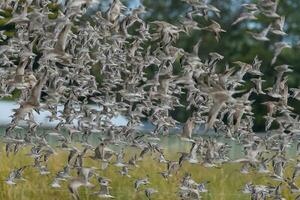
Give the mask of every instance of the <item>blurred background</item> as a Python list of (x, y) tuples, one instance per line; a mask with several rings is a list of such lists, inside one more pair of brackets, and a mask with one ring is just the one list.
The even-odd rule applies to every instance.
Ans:
[[(288, 81), (290, 88), (298, 88), (300, 81), (300, 45), (299, 41), (300, 33), (300, 1), (294, 0), (279, 0), (278, 14), (286, 17), (284, 31), (289, 34), (284, 36), (270, 35), (270, 41), (264, 42), (254, 40), (247, 32), (250, 29), (259, 31), (268, 24), (268, 19), (263, 17), (259, 17), (258, 21), (244, 21), (232, 27), (232, 23), (238, 18), (242, 11), (241, 4), (251, 2), (246, 0), (210, 0), (210, 3), (220, 10), (221, 17), (213, 16), (211, 18), (219, 23), (226, 32), (221, 34), (221, 38), (218, 43), (211, 32), (194, 30), (189, 36), (182, 34), (176, 45), (188, 52), (192, 52), (192, 47), (201, 39), (199, 51), (199, 58), (206, 60), (210, 52), (216, 52), (224, 56), (224, 59), (218, 63), (218, 70), (222, 70), (226, 65), (233, 66), (232, 62), (239, 60), (251, 64), (256, 56), (263, 61), (261, 69), (265, 75), (264, 78), (266, 81), (263, 85), (264, 89), (272, 86), (275, 79), (275, 74), (274, 67), (270, 64), (273, 56), (274, 46), (274, 42), (285, 41), (293, 47), (289, 49), (287, 47), (279, 56), (276, 65), (285, 64), (289, 64), (294, 71), (290, 73)], [(147, 13), (141, 17), (147, 22), (158, 20), (163, 20), (175, 25), (179, 23), (187, 9), (187, 4), (180, 0), (143, 0), (142, 2), (138, 0), (121, 0), (125, 5), (130, 8), (138, 7), (141, 3), (145, 6)], [(253, 112), (256, 120), (254, 130), (259, 131), (263, 131), (264, 127), (264, 121), (263, 116), (266, 112), (265, 106), (261, 105), (261, 102), (268, 101), (270, 97), (263, 95), (256, 96), (253, 94), (250, 98), (256, 101)], [(3, 20), (0, 17), (0, 31), (4, 30), (8, 36), (13, 34), (14, 25), (3, 25), (11, 16), (9, 11), (2, 11)], [(174, 118), (181, 122), (185, 122), (191, 111), (181, 108), (177, 108), (171, 112)], [(90, 15), (99, 10), (106, 11), (109, 5), (110, 1), (101, 1), (87, 11)], [(300, 114), (300, 103), (295, 100), (290, 99), (290, 105), (294, 107), (296, 113)], [(174, 64), (174, 73), (181, 74), (182, 70), (179, 59)], [(101, 77), (96, 73), (97, 69), (92, 69), (92, 71), (101, 85)], [(208, 25), (208, 22), (200, 18), (198, 20), (200, 25), (204, 26)], [(147, 72), (149, 75), (154, 74), (155, 68), (149, 68)], [(14, 91), (14, 97), (5, 100), (14, 100), (18, 95), (18, 91)], [(182, 97), (182, 103), (186, 105), (185, 98), (184, 94)], [(55, 12), (56, 8), (50, 6), (50, 11)], [(89, 16), (84, 16), (83, 20), (88, 20)], [(0, 41), (0, 45), (5, 43), (5, 41)], [(248, 81), (249, 89), (252, 83)], [(9, 116), (10, 114), (1, 116)]]

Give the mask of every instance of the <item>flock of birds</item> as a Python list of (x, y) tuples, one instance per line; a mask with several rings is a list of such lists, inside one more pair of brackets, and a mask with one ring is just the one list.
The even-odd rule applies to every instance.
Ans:
[[(181, 17), (176, 25), (163, 21), (145, 22), (141, 16), (147, 11), (141, 4), (138, 8), (129, 9), (118, 0), (113, 0), (105, 11), (90, 12), (90, 8), (98, 2), (91, 0), (67, 0), (63, 1), (47, 0), (3, 0), (0, 4), (0, 19), (5, 19), (5, 26), (14, 26), (14, 34), (9, 34), (5, 31), (0, 31), (0, 98), (18, 95), (19, 108), (14, 110), (11, 122), (6, 129), (3, 139), (7, 156), (18, 153), (20, 149), (30, 147), (30, 151), (27, 155), (33, 159), (33, 164), (14, 169), (9, 174), (5, 182), (10, 185), (18, 184), (23, 178), (23, 172), (29, 168), (36, 168), (43, 176), (54, 172), (48, 171), (47, 164), (49, 158), (57, 154), (57, 148), (68, 153), (68, 157), (63, 168), (56, 175), (50, 187), (60, 189), (62, 180), (68, 182), (68, 189), (75, 200), (79, 200), (78, 187), (95, 187), (90, 180), (96, 177), (100, 190), (92, 194), (102, 198), (115, 198), (110, 192), (111, 179), (99, 176), (97, 171), (107, 169), (113, 165), (120, 168), (119, 175), (130, 178), (129, 169), (134, 169), (150, 153), (160, 163), (165, 163), (167, 170), (160, 172), (163, 179), (167, 179), (178, 172), (186, 162), (207, 167), (219, 167), (224, 163), (242, 163), (241, 173), (248, 173), (254, 171), (268, 175), (272, 179), (278, 181), (278, 185), (256, 185), (248, 182), (241, 191), (250, 195), (252, 200), (271, 199), (283, 200), (282, 187), (286, 187), (292, 193), (300, 193), (296, 181), (300, 174), (300, 161), (287, 157), (287, 150), (300, 132), (299, 116), (289, 104), (289, 98), (300, 100), (300, 88), (288, 88), (288, 73), (293, 71), (288, 64), (276, 65), (277, 59), (284, 48), (293, 48), (288, 44), (282, 41), (274, 43), (274, 56), (271, 62), (276, 74), (274, 85), (265, 89), (262, 84), (265, 76), (260, 69), (262, 62), (257, 55), (250, 64), (237, 60), (220, 71), (218, 67), (224, 58), (220, 53), (212, 52), (204, 60), (199, 58), (198, 51), (202, 43), (201, 38), (195, 45), (191, 53), (175, 46), (182, 35), (190, 36), (193, 31), (211, 32), (218, 42), (225, 31), (214, 19), (220, 17), (221, 11), (204, 0), (183, 0), (189, 7), (185, 15)], [(277, 13), (278, 0), (259, 0), (255, 3), (243, 4), (243, 13), (233, 22), (232, 27), (247, 20), (256, 21), (260, 15), (268, 18), (270, 23), (260, 32), (249, 31), (249, 37), (262, 42), (269, 41), (269, 35), (285, 36), (284, 26), (285, 18)], [(161, 135), (168, 135), (171, 128), (178, 127), (179, 123), (169, 113), (177, 107), (185, 107), (191, 114), (182, 128), (180, 139), (191, 144), (190, 152), (180, 152), (179, 160), (169, 160), (164, 153), (164, 149), (159, 143)], [(214, 130), (225, 137), (237, 141), (244, 149), (244, 157), (233, 161), (228, 157), (229, 145), (211, 137), (195, 137), (193, 133), (197, 124), (205, 124), (204, 133)], [(207, 192), (206, 181), (199, 183), (193, 180), (191, 174), (187, 172), (182, 178), (178, 193), (179, 199), (201, 199), (201, 192)], [(253, 131), (254, 117), (252, 106), (255, 102), (253, 96), (267, 96), (270, 100), (262, 103), (267, 107), (265, 130), (267, 135), (261, 136)], [(40, 124), (35, 121), (33, 112), (49, 111), (49, 121), (59, 121), (53, 131), (38, 132)], [(151, 180), (147, 176), (138, 178), (133, 183), (136, 192), (143, 188), (147, 199), (152, 199), (159, 189), (147, 187)], [(137, 128), (146, 120), (156, 127), (150, 134), (140, 134)], [(129, 123), (125, 126), (116, 126), (110, 120), (117, 115), (125, 116)], [(125, 148), (130, 146), (135, 148), (138, 154), (125, 160)], [(97, 160), (101, 163), (101, 169), (85, 165), (86, 158)], [(284, 175), (288, 164), (293, 165), (294, 171), (291, 177)], [(174, 71), (174, 63), (179, 63), (183, 72), (177, 75)], [(97, 135), (98, 143), (95, 147), (90, 141), (91, 135)], [(55, 138), (59, 147), (54, 147), (49, 144), (49, 138)], [(198, 23), (197, 18), (203, 18), (210, 25), (204, 26)], [(180, 99), (185, 93), (187, 105)], [(245, 89), (248, 83), (252, 84), (251, 89)], [(72, 171), (77, 172), (77, 177), (71, 176)], [(296, 150), (300, 155), (300, 144)], [(97, 108), (89, 106), (92, 102)], [(112, 147), (119, 147), (117, 151)]]

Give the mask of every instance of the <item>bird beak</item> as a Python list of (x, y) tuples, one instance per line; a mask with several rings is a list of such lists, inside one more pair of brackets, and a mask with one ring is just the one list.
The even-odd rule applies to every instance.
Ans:
[(39, 109), (35, 108), (34, 109), (39, 115), (40, 113)]

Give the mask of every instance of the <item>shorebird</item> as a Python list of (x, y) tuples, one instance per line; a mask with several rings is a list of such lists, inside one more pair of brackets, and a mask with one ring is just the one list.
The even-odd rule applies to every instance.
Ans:
[(60, 179), (58, 178), (54, 178), (54, 179), (50, 186), (53, 188), (61, 188), (60, 181)]
[(41, 91), (47, 79), (46, 80), (47, 74), (47, 70), (46, 68), (44, 73), (39, 79), (35, 85), (31, 90), (30, 96), (29, 96), (28, 100), (25, 101), (21, 103), (20, 107), (18, 109), (14, 110), (15, 112), (13, 116), (13, 120), (11, 120), (15, 123), (24, 118), (25, 115), (32, 111), (32, 109), (36, 109), (38, 111), (40, 104), (40, 99)]
[(251, 11), (258, 10), (257, 4), (253, 3), (245, 3), (241, 5), (242, 7), (246, 8), (246, 9)]
[(253, 38), (259, 41), (268, 41), (270, 40), (267, 36), (271, 28), (271, 25), (269, 25), (269, 26), (262, 30), (260, 33), (250, 32), (249, 33)]
[(109, 184), (110, 180), (108, 179), (102, 178), (104, 177), (100, 177), (99, 176), (98, 181), (100, 185), (100, 190), (98, 192), (94, 192), (93, 195), (95, 195), (100, 198), (106, 198), (104, 199), (110, 198), (108, 199), (112, 198), (116, 198), (114, 196), (110, 195), (109, 188), (110, 190)]
[(294, 170), (292, 176), (292, 180), (295, 181), (300, 174), (300, 163), (298, 160), (297, 163), (294, 168)]
[(14, 185), (17, 184), (13, 181), (15, 180), (27, 180), (22, 177), (23, 171), (29, 166), (23, 166), (23, 167), (16, 169), (10, 172), (9, 176), (6, 180), (5, 182), (10, 185)]
[(266, 81), (264, 80), (262, 80), (260, 76), (259, 78), (253, 78), (250, 80), (254, 83), (254, 87), (256, 88), (254, 88), (256, 93), (259, 94), (265, 94), (262, 89), (262, 83)]
[(71, 194), (74, 199), (74, 200), (78, 200), (80, 199), (78, 191), (78, 188), (82, 186), (89, 187), (93, 187), (95, 186), (91, 183), (84, 180), (80, 178), (76, 178), (72, 180), (71, 180), (68, 186), (68, 188)]
[(211, 87), (205, 88), (203, 88), (204, 91), (208, 91), (208, 93), (212, 98), (213, 100), (213, 104), (212, 104), (208, 113), (208, 116), (204, 131), (205, 133), (209, 131), (213, 126), (216, 120), (220, 110), (224, 107), (227, 102), (232, 101), (236, 101), (234, 100), (236, 99), (232, 98), (232, 94), (236, 93), (236, 91), (231, 91), (224, 88), (221, 85), (215, 84)]
[(213, 20), (210, 21), (212, 22), (209, 26), (200, 28), (200, 30), (204, 30), (208, 31), (213, 32), (216, 40), (219, 41), (220, 37), (220, 33), (225, 32), (227, 32), (223, 29), (222, 29), (219, 23)]
[(278, 180), (280, 181), (284, 180), (284, 176), (283, 171), (284, 173), (285, 162), (283, 161), (277, 161), (273, 159), (272, 162), (273, 171), (273, 175), (271, 176), (274, 180)]
[(123, 166), (121, 170), (119, 172), (122, 176), (126, 176), (130, 178), (132, 177), (128, 174), (129, 171), (127, 166)]
[(135, 190), (138, 191), (140, 187), (140, 186), (149, 184), (150, 183), (148, 177), (147, 178), (137, 179), (134, 183)]
[(113, 23), (118, 19), (120, 15), (122, 10), (126, 10), (128, 8), (126, 7), (118, 0), (113, 0), (113, 1), (110, 6), (108, 10), (106, 12), (106, 16), (107, 20), (111, 22), (112, 23)]
[(234, 25), (235, 25), (245, 20), (257, 20), (257, 17), (254, 15), (257, 13), (256, 10), (255, 11), (247, 12), (240, 13), (242, 14), (231, 24)]
[(90, 180), (91, 178), (95, 173), (94, 171), (98, 169), (94, 167), (80, 167), (79, 169), (78, 167), (77, 174), (77, 175), (83, 179), (84, 181), (89, 182), (89, 178)]
[(282, 35), (280, 36), (288, 35), (286, 34), (288, 33), (284, 32), (283, 28), (284, 30), (285, 16), (280, 16), (280, 17), (276, 19), (273, 23), (271, 27), (271, 30), (270, 31), (275, 34), (278, 35)]
[(283, 80), (282, 81), (284, 73), (290, 72), (294, 71), (288, 67), (290, 66), (285, 64), (283, 65), (276, 66), (275, 68), (274, 68), (277, 72), (274, 85), (273, 86), (270, 90), (271, 91), (267, 94), (270, 96), (275, 98), (279, 98), (282, 97), (280, 93), (280, 87)]
[(300, 191), (300, 189), (299, 188), (293, 180), (289, 178), (285, 179), (285, 181), (288, 185), (289, 189), (292, 193), (299, 193)]
[(145, 194), (148, 200), (151, 200), (151, 196), (155, 193), (157, 193), (159, 192), (155, 189), (151, 188), (147, 188), (146, 190), (145, 188)]
[(282, 51), (283, 49), (287, 48), (291, 48), (291, 46), (285, 42), (278, 42), (274, 44), (274, 55), (271, 62), (271, 65), (274, 65), (276, 62), (277, 58)]
[(249, 194), (251, 194), (253, 189), (253, 185), (250, 181), (249, 183), (246, 183), (242, 190), (242, 193)]
[(181, 135), (181, 139), (184, 140), (189, 141), (193, 141), (192, 138), (192, 134), (195, 124), (195, 118), (193, 117), (189, 117), (183, 127), (183, 129)]
[(23, 9), (22, 13), (18, 15), (14, 13), (13, 18), (10, 19), (10, 20), (6, 22), (6, 24), (10, 24), (14, 23), (16, 24), (29, 23), (30, 21), (30, 19), (28, 17), (28, 6), (31, 5), (26, 3), (22, 5)]
[(124, 158), (125, 152), (124, 154), (124, 149), (123, 149), (118, 153), (116, 153), (116, 162), (113, 164), (118, 167), (123, 167), (127, 165), (124, 163)]
[(203, 182), (198, 184), (197, 187), (198, 191), (201, 193), (209, 192), (208, 191), (206, 187), (206, 184), (210, 182), (209, 181), (205, 181)]

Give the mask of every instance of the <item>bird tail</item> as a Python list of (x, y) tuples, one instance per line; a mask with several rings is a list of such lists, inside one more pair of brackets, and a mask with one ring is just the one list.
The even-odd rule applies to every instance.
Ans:
[(277, 59), (277, 56), (275, 56), (272, 58), (271, 65), (274, 65)]

